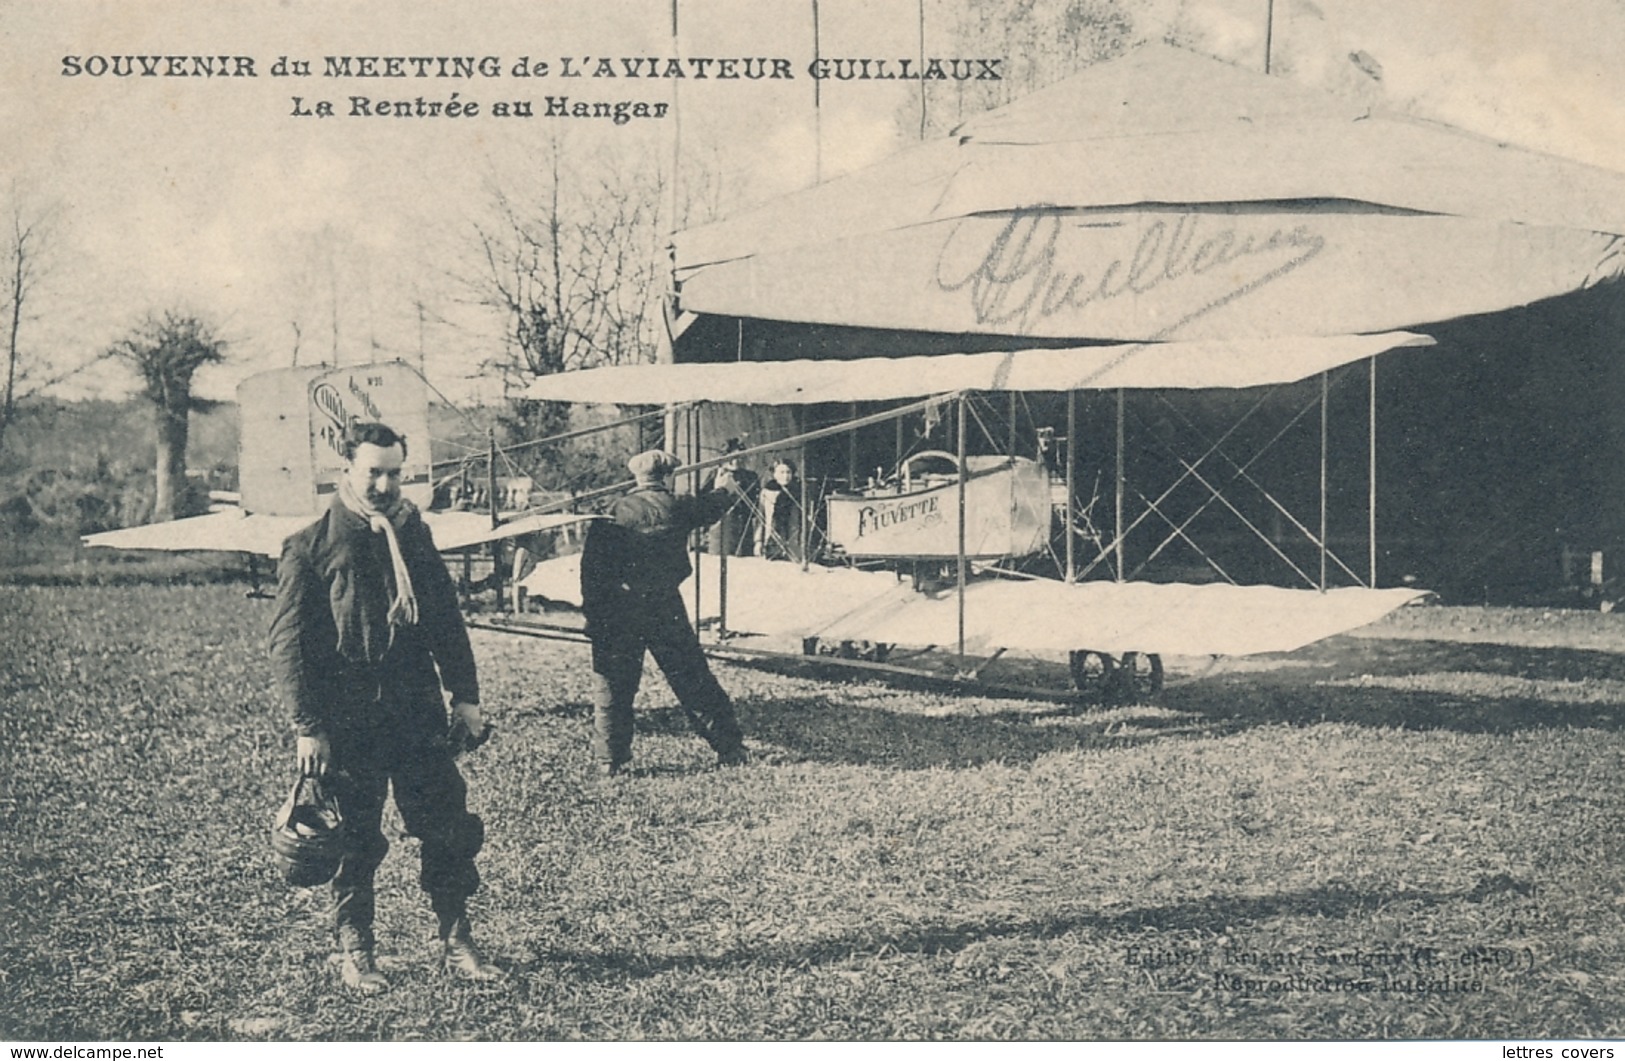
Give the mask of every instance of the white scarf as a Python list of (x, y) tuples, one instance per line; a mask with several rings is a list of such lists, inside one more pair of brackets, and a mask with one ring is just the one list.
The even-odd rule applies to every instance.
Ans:
[(339, 497), (348, 509), (369, 522), (372, 532), (384, 534), (389, 549), (395, 580), (396, 592), (388, 611), (387, 618), (392, 630), (396, 627), (416, 625), (419, 616), (417, 600), (406, 563), (397, 537), (397, 527), (403, 527), (416, 512), (416, 507), (408, 500), (400, 498), (386, 510), (374, 507), (356, 492), (347, 478), (339, 476)]

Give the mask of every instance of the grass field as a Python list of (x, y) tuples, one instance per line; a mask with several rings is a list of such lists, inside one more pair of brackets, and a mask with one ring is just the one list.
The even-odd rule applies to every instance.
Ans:
[(1385, 637), (1344, 637), (1289, 657), (1242, 662), (1166, 692), (1160, 705), (1075, 712), (1050, 704), (949, 695), (720, 665), (756, 755), (750, 767), (717, 773), (655, 679), (641, 698), (635, 774), (605, 782), (590, 770), (587, 654), (581, 646), (476, 633), (487, 708), (501, 732), (464, 767), (489, 832), (475, 930), (510, 978), (479, 986), (445, 979), (430, 962), (431, 917), (415, 883), (414, 841), (398, 836), (380, 879), (380, 960), (395, 989), (363, 1000), (336, 987), (317, 895), (282, 885), (266, 847), (268, 819), (292, 778), (292, 742), (272, 693), (262, 640), (270, 608), (233, 585), (0, 587), (0, 1000), (0, 1039), (524, 1039), (1545, 1038), (1625, 1035), (1625, 794), (1625, 640), (1607, 627), (1588, 645), (1467, 643), (1456, 609), (1433, 609), (1452, 641), (1412, 618)]

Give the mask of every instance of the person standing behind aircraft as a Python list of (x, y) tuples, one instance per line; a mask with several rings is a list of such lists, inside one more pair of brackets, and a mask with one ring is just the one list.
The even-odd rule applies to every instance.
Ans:
[(783, 459), (774, 465), (772, 479), (761, 487), (761, 519), (757, 534), (758, 554), (768, 559), (802, 561), (804, 532), (801, 492), (802, 488), (793, 463)]
[[(735, 459), (721, 467), (732, 479), (732, 487), (737, 499), (710, 532), (709, 551), (712, 555), (752, 556), (756, 537), (754, 513), (760, 489), (760, 477)], [(731, 437), (724, 446), (724, 454), (736, 452), (744, 448), (739, 439)]]
[(640, 685), (645, 651), (652, 653), (694, 729), (717, 754), (719, 766), (741, 765), (748, 760), (732, 701), (712, 674), (678, 588), (692, 572), (686, 543), (690, 532), (715, 522), (737, 499), (730, 476), (725, 472), (697, 495), (677, 497), (667, 481), (682, 461), (672, 453), (650, 449), (627, 462), (637, 487), (611, 507), (611, 521), (596, 521), (589, 527), (581, 562), (581, 590), (594, 674), (594, 753), (602, 773), (613, 777), (632, 760), (633, 701)]

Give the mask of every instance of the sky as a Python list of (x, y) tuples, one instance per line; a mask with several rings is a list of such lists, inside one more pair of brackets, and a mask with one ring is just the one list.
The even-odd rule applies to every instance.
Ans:
[[(214, 320), (230, 343), (230, 363), (200, 375), (200, 392), (227, 399), (246, 375), (303, 359), (421, 358), (435, 383), (457, 400), (492, 396), (473, 370), (500, 340), (500, 322), (469, 305), (470, 233), (494, 185), (517, 191), (555, 149), (582, 176), (661, 164), (679, 150), (686, 180), (716, 187), (713, 203), (725, 213), (875, 161), (908, 144), (909, 87), (885, 82), (826, 83), (813, 110), (811, 3), (796, 0), (680, 0), (678, 48), (685, 57), (781, 57), (791, 60), (794, 78), (756, 81), (559, 78), (558, 60), (672, 56), (671, 0), (587, 0), (367, 3), (303, 0), (0, 0), (0, 127), (8, 147), (0, 161), (0, 193), (50, 216), (44, 275), (23, 330), (25, 348), (62, 369), (87, 361), (149, 312), (176, 307)], [(1277, 74), (1622, 172), (1625, 168), (1625, 5), (1608, 0), (1276, 0), (1272, 55)], [(1156, 39), (1177, 26), (1199, 49), (1245, 65), (1262, 66), (1266, 0), (1137, 0), (1138, 33)], [(912, 56), (919, 50), (920, 10), (916, 0), (819, 0), (818, 49), (823, 56)], [(501, 77), (374, 79), (272, 76), (278, 56), (308, 60), (319, 76), (325, 56), (499, 56)], [(608, 121), (494, 118), (492, 103), (550, 95), (672, 103), (678, 120)], [(92, 56), (219, 55), (250, 57), (257, 77), (92, 77)], [(452, 92), (487, 109), (478, 119), (350, 117), (348, 98), (450, 100)], [(120, 396), (133, 378), (102, 365), (55, 389), (64, 396)], [(996, 47), (946, 47), (946, 0), (926, 0), (928, 51), (996, 58)], [(514, 78), (521, 57), (550, 63), (549, 77)], [(325, 98), (339, 111), (333, 118), (300, 115)]]

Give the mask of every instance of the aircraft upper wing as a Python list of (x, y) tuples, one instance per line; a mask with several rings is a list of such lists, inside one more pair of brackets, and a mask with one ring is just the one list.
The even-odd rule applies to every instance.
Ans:
[(1292, 382), (1397, 348), (1433, 346), (1433, 338), (1408, 331), (1371, 335), (1318, 336), (1107, 345), (1054, 349), (850, 359), (648, 364), (603, 367), (536, 377), (525, 392), (527, 398), (576, 402), (661, 405), (689, 401), (776, 405), (917, 398), (960, 390), (1046, 392), (1127, 388), (1185, 389), (1244, 388)]

